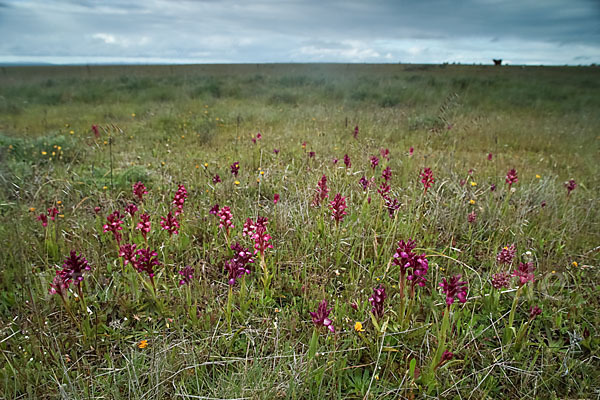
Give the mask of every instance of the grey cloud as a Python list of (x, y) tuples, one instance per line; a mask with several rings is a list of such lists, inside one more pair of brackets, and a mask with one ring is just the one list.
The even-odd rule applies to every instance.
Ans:
[[(100, 2), (88, 0), (0, 0), (0, 36), (6, 39), (0, 43), (0, 57), (51, 57), (138, 58), (187, 59), (197, 57), (198, 62), (213, 60), (236, 62), (302, 61), (359, 61), (388, 62), (402, 60), (416, 62), (465, 61), (461, 57), (471, 57), (474, 63), (489, 58), (489, 54), (511, 53), (520, 62), (526, 62), (533, 51), (548, 53), (543, 59), (550, 63), (564, 63), (590, 51), (592, 59), (600, 59), (600, 5), (596, 1), (574, 0), (567, 3), (561, 0), (469, 0), (457, 2), (443, 0), (401, 1), (376, 1), (258, 0), (251, 2), (228, 0), (150, 0), (142, 1), (108, 0)], [(579, 46), (579, 54), (570, 54)]]

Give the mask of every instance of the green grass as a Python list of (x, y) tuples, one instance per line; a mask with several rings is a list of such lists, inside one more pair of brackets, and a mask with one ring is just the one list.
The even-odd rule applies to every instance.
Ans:
[[(0, 398), (341, 398), (594, 398), (600, 391), (598, 272), (600, 244), (599, 182), (600, 70), (593, 68), (455, 66), (451, 65), (243, 65), (100, 67), (5, 67), (0, 70), (0, 277)], [(134, 201), (131, 185), (139, 180), (149, 188), (142, 208), (151, 216), (152, 230), (147, 239), (162, 265), (156, 272), (156, 293), (146, 277), (120, 261), (113, 236), (102, 231), (108, 214)], [(215, 203), (231, 207), (235, 226), (227, 240), (253, 246), (241, 231), (246, 218), (268, 217), (272, 248), (266, 251), (265, 265), (272, 278), (265, 289), (259, 255), (244, 284), (234, 285), (230, 306), (224, 262), (233, 256), (223, 231), (209, 211)], [(409, 303), (399, 295), (399, 267), (390, 262), (400, 239), (413, 238), (430, 263), (426, 283)], [(496, 263), (497, 251), (513, 242), (517, 248), (515, 263), (532, 260), (536, 280), (522, 288), (515, 302), (516, 283), (501, 293), (490, 286), (491, 275), (507, 268)], [(49, 295), (49, 284), (71, 249), (86, 256), (92, 270), (85, 275), (82, 302), (73, 284), (64, 305), (58, 295)], [(346, 197), (348, 214), (337, 227), (327, 206), (312, 207), (316, 184), (325, 173), (331, 201), (337, 192)], [(179, 183), (189, 190), (178, 235), (169, 236), (160, 226)], [(468, 300), (447, 310), (438, 283), (457, 273), (469, 282)], [(392, 168), (391, 195), (402, 205), (391, 219), (377, 191), (385, 166)], [(324, 298), (328, 301), (336, 334), (321, 328), (315, 337), (310, 314)], [(379, 320), (371, 317), (369, 297), (380, 283), (386, 288), (385, 313)], [(126, 216), (123, 230), (124, 242), (143, 246), (144, 240)], [(419, 174), (424, 167), (432, 168), (436, 181), (424, 196)], [(36, 217), (50, 207), (58, 207), (60, 215), (44, 229)], [(180, 288), (178, 271), (188, 264), (196, 270), (192, 284)], [(369, 159), (385, 147), (391, 155), (373, 171)], [(509, 169), (516, 168), (519, 178), (512, 193), (503, 179)], [(443, 348), (455, 353), (454, 359), (435, 369)], [(366, 194), (357, 182), (363, 175), (377, 180)], [(529, 322), (529, 309), (538, 304), (543, 314)], [(577, 188), (568, 197), (564, 181), (576, 179)], [(240, 174), (233, 178), (228, 167), (238, 160)], [(343, 155), (348, 153), (353, 166), (344, 168)], [(99, 139), (92, 134), (92, 123), (101, 127)], [(364, 333), (353, 330), (356, 321), (363, 323)], [(256, 145), (250, 140), (260, 131), (263, 137)], [(476, 222), (468, 223), (468, 214), (475, 211)], [(213, 184), (216, 173), (224, 182)], [(358, 140), (351, 137), (358, 124)], [(273, 194), (282, 196), (274, 206)]]

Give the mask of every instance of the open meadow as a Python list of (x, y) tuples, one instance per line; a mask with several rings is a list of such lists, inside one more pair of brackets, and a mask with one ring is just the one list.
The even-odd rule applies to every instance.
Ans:
[(598, 399), (600, 388), (600, 67), (511, 67), (443, 65), (249, 64), (239, 65), (50, 67), (0, 67), (0, 399), (132, 399), (328, 399), (447, 398)]

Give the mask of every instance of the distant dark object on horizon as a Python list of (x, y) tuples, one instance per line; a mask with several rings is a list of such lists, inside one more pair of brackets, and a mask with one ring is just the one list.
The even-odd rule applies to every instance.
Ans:
[(503, 65), (502, 64), (502, 59), (493, 59), (494, 65), (499, 66)]

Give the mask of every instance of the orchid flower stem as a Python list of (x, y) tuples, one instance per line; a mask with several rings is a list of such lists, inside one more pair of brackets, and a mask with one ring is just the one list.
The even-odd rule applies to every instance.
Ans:
[(228, 297), (227, 301), (226, 310), (226, 316), (228, 327), (229, 332), (233, 331), (232, 330), (232, 308), (233, 290), (232, 285), (229, 285)]

